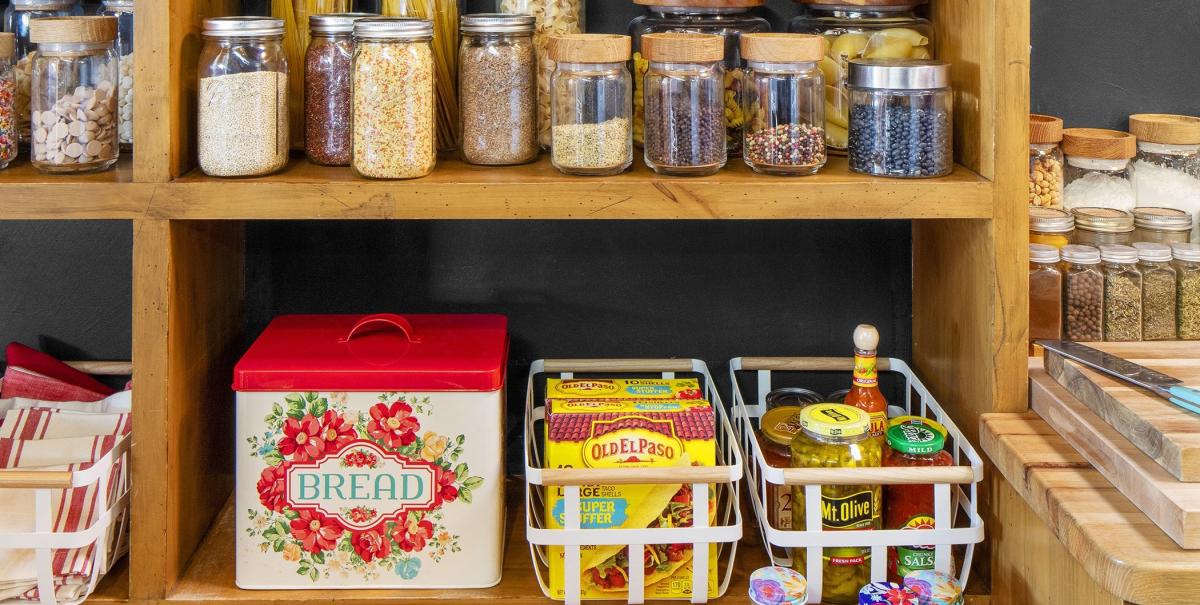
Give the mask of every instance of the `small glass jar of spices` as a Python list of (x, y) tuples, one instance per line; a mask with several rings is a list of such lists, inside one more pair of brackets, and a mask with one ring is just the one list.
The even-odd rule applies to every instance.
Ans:
[(1200, 340), (1200, 244), (1190, 243), (1186, 244), (1173, 244), (1172, 251), (1177, 277), (1177, 337), (1181, 340)]
[(1029, 205), (1050, 208), (1062, 208), (1063, 180), (1063, 154), (1059, 144), (1063, 137), (1063, 122), (1061, 118), (1033, 113), (1030, 117), (1030, 164)]
[(911, 178), (936, 177), (950, 174), (953, 169), (952, 134), (952, 90), (949, 83), (949, 64), (930, 61), (859, 59), (850, 62), (849, 82), (851, 106), (848, 155), (850, 170), (877, 176)]
[(436, 163), (436, 154), (433, 40), (433, 22), (425, 19), (407, 18), (371, 18), (356, 20), (354, 28), (355, 49), (352, 84), (353, 93), (352, 110), (353, 135), (352, 166), (360, 176), (379, 179), (401, 179), (422, 177), (431, 173)]
[(288, 62), (282, 43), (284, 28), (283, 20), (257, 17), (219, 17), (204, 20), (204, 42), (199, 61), (198, 142), (199, 166), (206, 175), (220, 177), (240, 177), (265, 175), (278, 171), (287, 164), (289, 148)]
[(30, 88), (31, 84), (34, 46), (30, 39), (30, 25), (33, 20), (52, 17), (79, 16), (83, 14), (81, 4), (73, 0), (12, 0), (4, 14), (3, 31), (15, 34), (14, 73), (16, 86), (14, 98), (14, 107), (18, 122), (20, 142), (30, 141)]
[(459, 78), (462, 139), (460, 147), (462, 158), (468, 163), (484, 165), (506, 165), (527, 163), (537, 158), (539, 150), (537, 125), (536, 50), (533, 43), (534, 16), (484, 13), (467, 15), (461, 18), (461, 41), (459, 53)]
[(1060, 249), (1070, 243), (1075, 230), (1075, 218), (1073, 214), (1062, 210), (1044, 207), (1030, 206), (1028, 210), (1029, 218), (1029, 243), (1034, 244), (1044, 244)]
[(118, 139), (122, 150), (131, 150), (133, 143), (133, 123), (134, 85), (134, 0), (104, 0), (98, 15), (115, 17), (118, 22), (118, 30), (116, 44), (119, 66), (118, 95)]
[(1029, 244), (1029, 262), (1029, 338), (1031, 342), (1042, 339), (1061, 339), (1063, 327), (1063, 275), (1060, 266), (1060, 251), (1057, 247), (1040, 244)]
[(1138, 251), (1131, 246), (1119, 245), (1102, 245), (1100, 251), (1104, 274), (1104, 341), (1142, 341), (1142, 295), (1143, 285), (1142, 274), (1138, 267)]
[(59, 17), (36, 19), (31, 25), (31, 39), (37, 46), (32, 75), (30, 104), (31, 120), (36, 116), (37, 124), (32, 126), (31, 164), (40, 171), (52, 173), (73, 173), (106, 170), (116, 163), (119, 151), (117, 136), (118, 120), (118, 63), (114, 43), (117, 33), (117, 20), (112, 17)]
[(14, 104), (16, 84), (14, 72), (13, 58), (15, 51), (15, 35), (11, 33), (0, 33), (0, 169), (6, 168), (18, 153), (18, 146), (19, 134)]
[(1176, 336), (1177, 314), (1177, 273), (1172, 263), (1172, 249), (1167, 245), (1157, 243), (1139, 242), (1132, 245), (1138, 252), (1138, 268), (1142, 275), (1142, 339), (1147, 341), (1156, 340), (1174, 340)]
[(824, 39), (813, 35), (756, 33), (743, 35), (740, 40), (742, 55), (748, 65), (742, 83), (742, 114), (749, 119), (743, 126), (743, 159), (756, 172), (777, 175), (806, 175), (816, 173), (826, 163), (826, 148), (824, 131), (824, 109), (825, 101), (823, 77), (816, 64), (822, 58)]
[(354, 45), (352, 34), (355, 21), (376, 15), (366, 13), (333, 13), (309, 16), (310, 42), (305, 55), (304, 76), (305, 150), (308, 161), (317, 164), (335, 166), (348, 166), (351, 161), (352, 129), (351, 120), (351, 80)]
[(724, 41), (720, 36), (708, 34), (674, 33), (655, 33), (642, 36), (642, 50), (649, 63), (644, 84), (645, 120), (644, 148), (646, 165), (662, 175), (697, 176), (714, 174), (726, 164), (724, 89)]
[(1117, 244), (1122, 245), (1128, 245), (1132, 243), (1135, 229), (1135, 221), (1132, 212), (1104, 207), (1076, 207), (1071, 212), (1075, 219), (1075, 231), (1072, 239), (1072, 243), (1096, 246)]
[(1164, 207), (1181, 210), (1193, 218), (1193, 228), (1189, 239), (1200, 239), (1200, 230), (1195, 225), (1195, 219), (1200, 218), (1200, 118), (1190, 116), (1159, 114), (1136, 114), (1129, 117), (1130, 133), (1137, 137), (1137, 155), (1133, 164), (1133, 180), (1138, 206)]
[(1132, 239), (1139, 242), (1150, 242), (1170, 245), (1176, 243), (1189, 243), (1193, 224), (1193, 214), (1178, 209), (1165, 207), (1139, 207), (1133, 210), (1135, 229)]
[(553, 166), (566, 174), (600, 176), (617, 174), (627, 169), (633, 161), (632, 124), (632, 80), (627, 65), (630, 53), (630, 40), (628, 36), (601, 34), (571, 34), (549, 38), (548, 55), (557, 65), (551, 79), (551, 161)]
[(1061, 254), (1064, 265), (1064, 320), (1063, 331), (1067, 339), (1078, 341), (1103, 341), (1104, 275), (1100, 266), (1101, 258), (1100, 251), (1093, 246), (1081, 245), (1068, 245), (1062, 249)]
[(1128, 211), (1135, 207), (1136, 201), (1130, 168), (1131, 160), (1136, 155), (1136, 141), (1133, 135), (1120, 131), (1086, 128), (1072, 128), (1063, 130), (1062, 148), (1066, 159), (1064, 174), (1063, 208), (1070, 210), (1081, 207), (1101, 207)]

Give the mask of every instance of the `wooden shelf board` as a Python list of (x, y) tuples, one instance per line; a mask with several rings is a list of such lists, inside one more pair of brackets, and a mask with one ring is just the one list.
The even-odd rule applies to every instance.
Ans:
[(120, 561), (116, 562), (111, 570), (99, 583), (96, 589), (87, 599), (88, 603), (127, 603), (129, 599), (129, 559), (125, 555)]
[(117, 168), (107, 171), (76, 175), (59, 175), (40, 173), (31, 164), (23, 153), (7, 169), (0, 171), (0, 219), (130, 219), (140, 217), (144, 212), (153, 189), (152, 185), (132, 183), (132, 161), (127, 155), (118, 160)]

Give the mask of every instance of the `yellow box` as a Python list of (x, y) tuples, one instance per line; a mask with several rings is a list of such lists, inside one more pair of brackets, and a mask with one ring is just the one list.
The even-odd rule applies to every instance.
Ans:
[(651, 399), (703, 399), (703, 393), (700, 389), (699, 381), (695, 379), (602, 379), (575, 378), (571, 379), (547, 379), (547, 400), (566, 399), (616, 399), (620, 400)]

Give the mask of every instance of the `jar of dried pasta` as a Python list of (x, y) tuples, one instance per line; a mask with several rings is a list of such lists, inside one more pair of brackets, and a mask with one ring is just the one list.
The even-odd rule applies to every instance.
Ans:
[(370, 178), (387, 179), (415, 178), (429, 175), (436, 163), (434, 68), (432, 47), (433, 25), (431, 20), (410, 18), (372, 18), (355, 21), (354, 40), (352, 121), (353, 127), (352, 166), (359, 175)]
[(1131, 246), (1117, 245), (1105, 245), (1100, 247), (1100, 251), (1104, 277), (1104, 341), (1142, 341), (1142, 297), (1143, 283), (1142, 274), (1138, 267), (1138, 251)]
[(1172, 263), (1172, 252), (1169, 246), (1157, 243), (1139, 242), (1134, 244), (1139, 259), (1138, 268), (1142, 275), (1142, 340), (1174, 340), (1176, 336), (1177, 312), (1177, 273)]
[(576, 34), (585, 32), (586, 0), (499, 0), (499, 11), (505, 13), (531, 15), (535, 20), (533, 39), (537, 54), (537, 92), (539, 141), (542, 147), (549, 148), (551, 144), (551, 77), (557, 66), (549, 51), (550, 39), (556, 36)]

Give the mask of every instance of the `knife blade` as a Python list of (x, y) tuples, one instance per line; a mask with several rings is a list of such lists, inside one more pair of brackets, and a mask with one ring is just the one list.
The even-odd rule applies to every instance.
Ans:
[(1192, 412), (1200, 414), (1200, 391), (1182, 385), (1182, 381), (1163, 373), (1132, 362), (1115, 355), (1104, 352), (1073, 341), (1065, 340), (1040, 340), (1036, 342), (1047, 350), (1051, 351), (1105, 374), (1151, 391), (1175, 405)]

